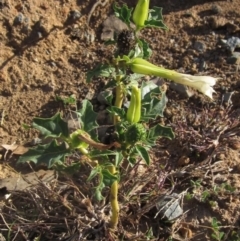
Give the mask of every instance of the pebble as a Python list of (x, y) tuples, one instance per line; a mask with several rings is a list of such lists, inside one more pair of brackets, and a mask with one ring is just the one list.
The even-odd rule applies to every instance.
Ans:
[(181, 95), (185, 98), (189, 98), (194, 95), (194, 92), (186, 86), (184, 85), (172, 82), (171, 82), (169, 86), (170, 88), (171, 89), (175, 91)]
[(230, 64), (236, 64), (240, 63), (240, 52), (233, 52), (231, 56), (227, 58), (227, 63)]
[(231, 100), (233, 93), (234, 95), (234, 90), (233, 92), (225, 92), (227, 93), (223, 94), (223, 98), (222, 96), (224, 103), (225, 101), (228, 105), (232, 104), (232, 100)]
[(102, 91), (98, 94), (97, 99), (102, 105), (108, 105), (110, 104), (108, 100), (110, 96), (111, 98), (112, 94), (112, 91), (108, 90), (104, 91)]
[(236, 37), (232, 36), (234, 37), (232, 37), (226, 40), (228, 41), (224, 42), (226, 41), (222, 41), (222, 43), (225, 43), (225, 46), (233, 53), (235, 49), (235, 48), (239, 48), (240, 46), (240, 38)]
[(221, 14), (223, 11), (221, 7), (217, 4), (213, 4), (211, 7), (212, 12), (215, 14)]
[(14, 24), (19, 24), (23, 23), (25, 18), (23, 14), (21, 13), (20, 13), (15, 17), (14, 22)]
[(206, 45), (203, 43), (199, 41), (196, 41), (193, 46), (193, 48), (199, 52), (204, 52), (206, 49)]
[(199, 72), (202, 72), (207, 69), (207, 65), (206, 61), (202, 60), (200, 60), (199, 68)]
[(77, 10), (72, 10), (71, 12), (70, 10), (70, 15), (69, 16), (71, 19), (75, 21), (81, 18), (82, 14)]

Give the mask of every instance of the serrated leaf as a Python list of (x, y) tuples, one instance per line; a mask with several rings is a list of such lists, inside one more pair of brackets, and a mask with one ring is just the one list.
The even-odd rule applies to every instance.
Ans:
[(57, 101), (59, 101), (63, 102), (64, 105), (69, 105), (76, 104), (76, 99), (75, 95), (69, 95), (71, 96), (64, 98), (66, 97), (62, 97), (57, 95), (56, 97), (55, 97)]
[(91, 181), (94, 177), (98, 175), (100, 171), (99, 166), (96, 167), (92, 169), (88, 178), (87, 181)]
[(103, 200), (104, 198), (102, 195), (102, 191), (105, 186), (103, 182), (101, 181), (99, 185), (95, 188), (95, 198), (99, 201)]
[(148, 20), (145, 21), (145, 27), (156, 27), (161, 28), (166, 30), (168, 29), (166, 25), (164, 24), (163, 19), (162, 12), (162, 8), (160, 7), (155, 7), (157, 6), (153, 7), (154, 8), (149, 10)]
[(152, 51), (150, 47), (149, 48), (149, 44), (145, 41), (146, 40), (140, 39), (138, 41), (141, 47), (142, 51), (142, 58), (146, 59), (150, 58), (151, 54), (152, 56)]
[(99, 65), (92, 70), (88, 71), (87, 74), (87, 83), (89, 83), (93, 77), (97, 77), (100, 76), (105, 77), (109, 77), (113, 75), (114, 77), (115, 73), (115, 69), (114, 68), (110, 66), (105, 64), (100, 64), (102, 65)]
[(145, 147), (138, 145), (136, 145), (136, 150), (137, 152), (140, 156), (146, 163), (148, 166), (150, 163), (150, 158), (148, 152)]
[(104, 99), (100, 102), (104, 102), (103, 101), (109, 105), (112, 105), (113, 96), (112, 91), (106, 90), (104, 91), (102, 91), (101, 94), (101, 99)]
[(117, 17), (129, 26), (130, 26), (130, 21), (131, 15), (133, 8), (127, 8), (129, 7), (125, 4), (124, 3), (122, 7), (118, 7), (114, 2), (113, 6), (114, 12), (116, 16)]
[(78, 172), (81, 166), (81, 162), (79, 161), (75, 163), (72, 163), (69, 165), (64, 164), (62, 161), (58, 161), (60, 162), (55, 162), (53, 168), (57, 170), (59, 172), (61, 172), (65, 174), (73, 175), (74, 173)]
[(65, 143), (58, 145), (55, 139), (51, 143), (44, 145), (39, 145), (35, 148), (30, 149), (24, 154), (19, 158), (18, 163), (24, 163), (30, 161), (34, 162), (36, 164), (45, 164), (49, 167), (48, 168), (52, 167), (55, 163), (60, 161), (64, 163), (65, 159), (66, 156), (70, 154), (70, 150), (67, 148)]
[(115, 166), (119, 166), (120, 164), (124, 158), (123, 154), (120, 152), (116, 152), (115, 162)]
[(80, 117), (79, 120), (81, 125), (81, 129), (90, 134), (92, 130), (97, 128), (98, 126), (97, 122), (96, 121), (97, 117), (97, 113), (93, 111), (93, 107), (90, 101), (86, 100), (83, 100), (82, 105), (82, 109), (76, 112), (79, 116)]
[(93, 150), (89, 155), (91, 159), (93, 159), (103, 157), (108, 159), (109, 156), (114, 156), (118, 154), (116, 151), (106, 150)]
[(159, 116), (162, 116), (163, 118), (163, 112), (166, 106), (167, 100), (166, 93), (161, 91), (160, 87), (155, 87), (157, 88), (151, 89), (149, 88), (150, 91), (144, 95), (142, 101), (142, 107), (143, 111), (142, 113), (141, 120), (146, 121), (150, 120), (151, 119), (155, 119)]
[(118, 180), (118, 177), (117, 176), (110, 173), (107, 169), (103, 169), (102, 172), (103, 180), (102, 180), (105, 186), (110, 186), (114, 183), (113, 182)]
[(125, 110), (121, 108), (119, 108), (115, 106), (112, 106), (108, 108), (107, 109), (109, 113), (119, 116), (121, 119), (124, 119), (126, 115)]
[(45, 136), (46, 137), (58, 137), (61, 135), (68, 137), (69, 133), (68, 130), (68, 126), (66, 122), (61, 118), (60, 113), (58, 113), (53, 116), (54, 117), (48, 118), (34, 118), (33, 121), (32, 127), (35, 128), (41, 132), (41, 134)]
[(163, 126), (159, 124), (157, 125), (152, 128), (150, 128), (148, 132), (147, 141), (152, 144), (155, 144), (155, 141), (159, 138), (163, 137), (171, 139), (173, 139), (175, 136), (171, 128), (169, 127)]

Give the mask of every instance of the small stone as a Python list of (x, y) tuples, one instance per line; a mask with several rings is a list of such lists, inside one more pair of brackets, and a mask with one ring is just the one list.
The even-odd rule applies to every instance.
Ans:
[(171, 82), (169, 87), (171, 87), (169, 88), (177, 92), (185, 98), (189, 98), (194, 95), (194, 92), (186, 86), (184, 85), (172, 82)]
[(207, 69), (207, 65), (206, 61), (202, 60), (201, 59), (199, 66), (199, 72), (202, 72)]
[(16, 16), (14, 20), (14, 24), (20, 24), (24, 22), (24, 15), (21, 13), (19, 13), (18, 16)]
[(223, 11), (221, 7), (217, 4), (213, 4), (211, 7), (212, 12), (215, 14), (221, 14)]
[(37, 32), (37, 35), (38, 39), (41, 39), (43, 36), (41, 32)]
[(189, 164), (190, 160), (187, 156), (183, 155), (185, 156), (181, 156), (178, 161), (178, 166), (185, 166)]
[(228, 92), (223, 95), (223, 100), (225, 103), (226, 101), (228, 105), (232, 104), (232, 102), (231, 98), (234, 93), (234, 91), (232, 92)]
[(33, 139), (30, 144), (34, 146), (35, 145), (41, 144), (42, 143), (42, 139), (41, 139), (37, 137)]
[(86, 94), (85, 99), (90, 100), (92, 100), (94, 95), (94, 92), (92, 91), (90, 91)]
[(104, 41), (110, 40), (114, 40), (114, 33), (120, 34), (119, 33), (122, 31), (128, 29), (128, 26), (121, 20), (114, 15), (112, 15), (105, 19), (103, 23), (103, 28), (101, 36), (101, 40)]
[(240, 141), (238, 140), (233, 140), (229, 141), (229, 147), (233, 149), (234, 150), (240, 150)]
[(206, 45), (203, 43), (199, 41), (196, 41), (194, 44), (193, 48), (199, 52), (204, 52), (206, 49)]
[(72, 10), (74, 11), (70, 11), (70, 16), (69, 17), (73, 20), (75, 21), (81, 18), (82, 14), (77, 10)]
[(112, 91), (108, 90), (104, 91), (102, 91), (98, 94), (97, 99), (102, 105), (107, 105), (111, 104), (109, 102), (112, 98)]
[(230, 64), (236, 64), (240, 63), (240, 52), (233, 52), (231, 56), (227, 58), (227, 63)]
[(226, 45), (232, 53), (234, 52), (235, 48), (239, 48), (240, 46), (240, 38), (236, 37), (232, 36), (234, 37), (229, 38), (226, 43)]
[(214, 16), (210, 18), (209, 17), (209, 22), (210, 26), (214, 29), (218, 29), (224, 27), (228, 22), (228, 20), (226, 18), (218, 16)]
[(55, 89), (53, 85), (48, 83), (49, 84), (46, 84), (42, 86), (42, 90), (45, 92), (50, 92), (55, 90), (53, 89)]

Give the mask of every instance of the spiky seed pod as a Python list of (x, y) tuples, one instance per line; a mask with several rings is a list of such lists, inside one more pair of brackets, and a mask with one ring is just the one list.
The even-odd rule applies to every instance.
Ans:
[(147, 136), (146, 129), (142, 124), (138, 123), (135, 123), (133, 124), (127, 128), (125, 135), (125, 140), (127, 144), (132, 145), (137, 144), (135, 143), (141, 142), (145, 140)]
[(123, 31), (119, 33), (117, 40), (117, 44), (119, 51), (119, 55), (128, 55), (131, 49), (134, 48), (135, 42), (135, 37), (133, 31), (129, 30), (123, 30)]

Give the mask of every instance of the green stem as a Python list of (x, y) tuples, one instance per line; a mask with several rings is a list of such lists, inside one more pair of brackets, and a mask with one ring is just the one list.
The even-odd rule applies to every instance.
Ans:
[[(121, 82), (121, 76), (117, 76), (116, 80), (117, 82), (116, 93), (116, 97), (114, 105), (116, 107), (121, 108), (122, 106), (124, 95), (124, 86)], [(118, 123), (120, 120), (119, 116), (114, 115), (114, 125)]]
[[(112, 211), (112, 215), (110, 221), (110, 228), (115, 229), (117, 227), (119, 214), (118, 194), (118, 181), (114, 181), (112, 185), (111, 184), (110, 199), (111, 207)], [(116, 170), (115, 166), (109, 166), (108, 169), (109, 171), (113, 176), (116, 172)]]

